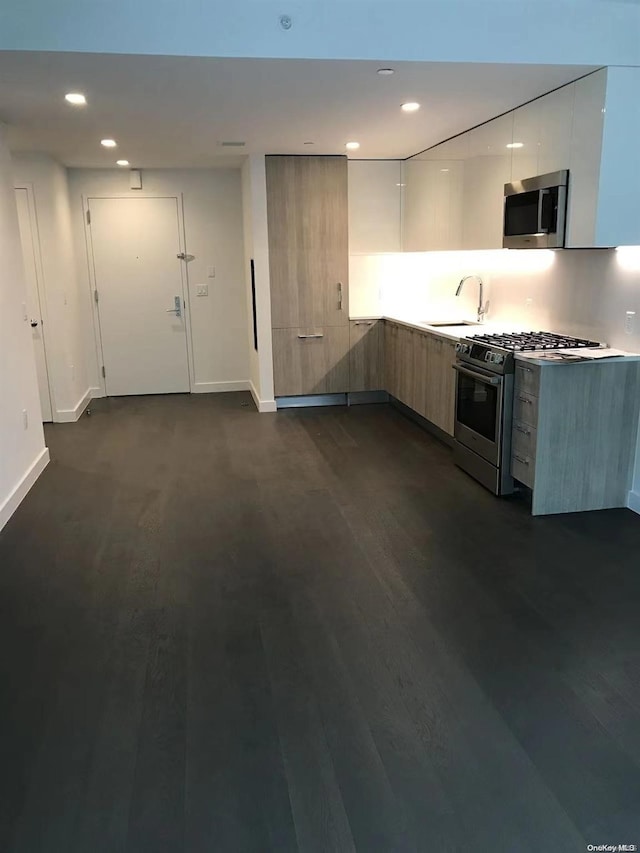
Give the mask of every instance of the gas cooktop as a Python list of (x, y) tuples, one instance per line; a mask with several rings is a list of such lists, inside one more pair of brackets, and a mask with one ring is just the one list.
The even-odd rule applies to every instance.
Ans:
[(598, 348), (602, 346), (599, 342), (541, 331), (535, 332), (525, 332), (494, 334), (483, 334), (470, 336), (469, 340), (475, 343), (480, 343), (513, 351), (534, 351), (583, 348)]

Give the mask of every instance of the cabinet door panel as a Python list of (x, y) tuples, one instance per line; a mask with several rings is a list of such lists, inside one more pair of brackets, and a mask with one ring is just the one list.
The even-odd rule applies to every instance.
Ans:
[(511, 148), (506, 147), (513, 141), (513, 113), (509, 113), (469, 132), (469, 156), (465, 163), (463, 198), (464, 202), (463, 225), (463, 244), (465, 249), (485, 249), (502, 248), (504, 184), (511, 180)]
[(413, 376), (414, 386), (414, 390), (413, 394), (415, 411), (423, 417), (428, 418), (429, 378), (429, 354), (430, 350), (429, 346), (430, 336), (424, 333), (417, 333), (415, 338), (414, 351), (414, 372)]
[(540, 120), (538, 166), (538, 174), (544, 174), (570, 168), (571, 150), (571, 139), (574, 99), (575, 91), (573, 85), (568, 85), (539, 99), (540, 109)]
[(273, 328), (288, 328), (301, 326), (307, 306), (300, 304), (299, 297), (307, 292), (306, 270), (304, 266), (304, 249), (302, 239), (303, 200), (299, 183), (296, 178), (295, 158), (285, 157), (266, 157), (269, 260), (272, 316)]
[(406, 327), (400, 327), (399, 334), (399, 341), (398, 354), (399, 366), (398, 399), (410, 408), (414, 408), (414, 340), (417, 334), (413, 329)]
[[(276, 396), (289, 396), (345, 392), (349, 390), (349, 327), (331, 327), (319, 328), (308, 327), (299, 329), (273, 329), (274, 384)], [(322, 335), (322, 337), (305, 337), (309, 335)]]
[(346, 157), (292, 157), (275, 156), (266, 158), (272, 321), (273, 328), (297, 328), (305, 326), (348, 325), (348, 226), (347, 161)]
[(428, 379), (427, 418), (433, 423), (449, 435), (453, 435), (454, 427), (455, 385), (455, 374), (452, 368), (455, 358), (455, 344), (445, 339), (432, 336), (430, 339), (428, 356), (429, 362)]
[(385, 321), (384, 334), (384, 365), (385, 384), (384, 388), (388, 393), (397, 398), (399, 393), (399, 377), (398, 373), (399, 359), (399, 326), (389, 321)]
[(355, 392), (362, 391), (384, 390), (383, 333), (383, 326), (382, 321), (350, 321), (350, 390)]

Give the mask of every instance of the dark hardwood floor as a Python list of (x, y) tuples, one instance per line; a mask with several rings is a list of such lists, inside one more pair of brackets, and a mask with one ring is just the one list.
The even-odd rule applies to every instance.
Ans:
[(449, 450), (389, 406), (301, 410), (258, 416), (247, 394), (94, 400), (93, 414), (76, 424), (47, 427), (52, 463), (0, 536), (0, 852), (5, 853), (243, 853), (247, 851), (500, 851), (584, 851), (587, 844), (640, 844), (640, 518), (625, 510), (533, 520), (519, 500), (498, 500), (453, 466)]

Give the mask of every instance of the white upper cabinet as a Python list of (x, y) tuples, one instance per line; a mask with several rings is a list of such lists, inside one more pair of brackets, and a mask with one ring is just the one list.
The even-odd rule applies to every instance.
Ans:
[(465, 136), (469, 136), (469, 151), (464, 167), (463, 202), (463, 232), (462, 249), (493, 249), (502, 247), (504, 184), (511, 180), (511, 169), (513, 129), (513, 114), (509, 113), (468, 132)]
[(403, 251), (439, 251), (460, 249), (462, 239), (462, 196), (464, 165), (464, 152), (467, 146), (456, 139), (442, 144), (405, 162), (403, 173), (404, 194), (403, 211)]
[(401, 251), (401, 235), (400, 231), (401, 213), (401, 161), (368, 161), (348, 160), (349, 235), (349, 254), (360, 254), (396, 252)]
[(540, 106), (540, 120), (538, 140), (538, 161), (537, 170), (532, 175), (549, 173), (570, 168), (572, 149), (571, 143), (572, 137), (572, 125), (574, 105), (574, 85), (568, 85), (541, 98), (537, 102)]
[(404, 251), (455, 249), (490, 249), (502, 247), (504, 183), (569, 169), (566, 248), (590, 248), (640, 244), (640, 104), (640, 67), (625, 66), (604, 68), (406, 161), (404, 173), (403, 244)]
[(513, 111), (513, 139), (511, 180), (515, 181), (570, 168), (572, 125), (574, 98), (574, 85), (568, 85), (521, 107)]
[(606, 91), (606, 70), (589, 75), (573, 84), (574, 98), (567, 219), (566, 246), (578, 248), (596, 246), (596, 218), (604, 120), (604, 107)]

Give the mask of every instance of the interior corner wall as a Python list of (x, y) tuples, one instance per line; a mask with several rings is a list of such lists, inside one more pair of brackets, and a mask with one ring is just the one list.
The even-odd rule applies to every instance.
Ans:
[(13, 165), (0, 127), (0, 256), (2, 260), (2, 273), (0, 277), (0, 529), (4, 526), (48, 461), (48, 451), (45, 447), (31, 330), (26, 315), (26, 299), (25, 278), (13, 181)]
[[(68, 175), (76, 253), (77, 273), (87, 300), (83, 325), (86, 333), (89, 380), (95, 397), (104, 394), (97, 318), (91, 294), (92, 282), (89, 273), (90, 258), (86, 240), (83, 200), (92, 196), (137, 198), (176, 197), (182, 208), (185, 233), (185, 250), (195, 257), (188, 265), (188, 294), (193, 347), (192, 388), (193, 392), (210, 392), (249, 389), (249, 356), (246, 330), (248, 311), (243, 272), (243, 227), (241, 175), (239, 167), (215, 169), (152, 169), (142, 171), (143, 190), (131, 190), (127, 169), (68, 169)], [(208, 285), (208, 297), (197, 297), (198, 284)], [(209, 277), (209, 267), (214, 267), (214, 275)]]
[[(267, 211), (266, 182), (266, 165), (264, 155), (252, 155), (245, 162), (242, 169), (243, 212), (245, 256), (245, 266), (249, 311), (248, 323), (250, 347), (250, 376), (254, 398), (260, 412), (272, 412), (276, 410), (273, 374), (271, 316)], [(254, 260), (257, 336), (258, 346), (257, 353), (253, 345), (253, 320), (251, 308), (251, 281), (250, 260)]]
[(83, 326), (88, 295), (81, 287), (76, 273), (74, 240), (66, 169), (47, 154), (13, 154), (14, 186), (30, 185), (33, 190), (43, 277), (42, 289), (46, 300), (46, 320), (45, 337), (47, 361), (54, 402), (53, 420), (63, 422), (74, 421), (81, 415), (90, 396), (90, 392), (85, 350), (86, 343)]

